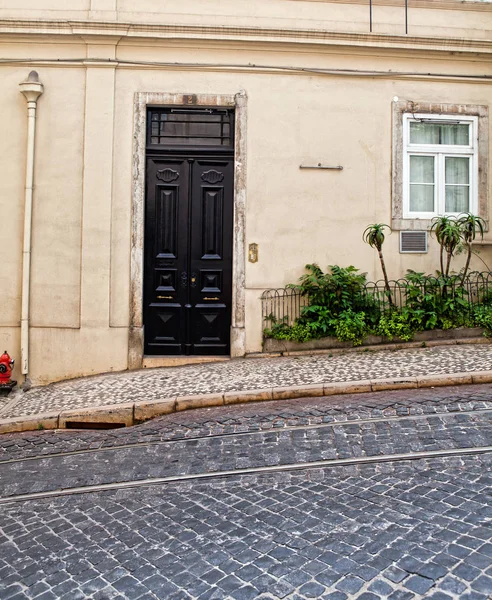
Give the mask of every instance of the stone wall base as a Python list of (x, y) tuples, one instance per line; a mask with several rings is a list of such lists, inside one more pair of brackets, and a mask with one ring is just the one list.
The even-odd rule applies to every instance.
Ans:
[[(280, 340), (269, 338), (264, 340), (263, 348), (263, 352), (269, 353), (305, 351), (307, 352), (315, 350), (349, 348), (353, 347), (352, 342), (342, 342), (334, 337), (327, 337), (300, 343), (294, 341)], [(455, 340), (476, 338), (483, 337), (485, 330), (482, 328), (455, 328), (457, 329), (442, 330), (438, 329), (427, 331), (419, 332), (414, 335), (412, 342), (428, 342), (446, 340)], [(371, 335), (366, 337), (362, 343), (362, 346), (372, 346), (392, 344), (404, 344), (405, 342), (399, 338), (395, 337), (391, 342), (388, 338)]]

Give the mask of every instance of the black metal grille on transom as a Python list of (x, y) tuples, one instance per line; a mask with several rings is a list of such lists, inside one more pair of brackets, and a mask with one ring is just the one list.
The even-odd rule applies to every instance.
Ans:
[(164, 108), (162, 109), (150, 109), (149, 116), (147, 137), (149, 146), (209, 146), (227, 148), (233, 148), (234, 111), (226, 109), (202, 108), (192, 110), (184, 108)]

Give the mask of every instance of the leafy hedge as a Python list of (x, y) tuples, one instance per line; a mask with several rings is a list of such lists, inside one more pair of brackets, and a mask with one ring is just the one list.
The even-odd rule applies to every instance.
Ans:
[(365, 337), (371, 334), (384, 337), (390, 340), (396, 337), (408, 342), (417, 331), (463, 327), (481, 327), (486, 329), (485, 335), (492, 335), (492, 294), (485, 294), (480, 304), (473, 304), (463, 283), (463, 277), (458, 275), (446, 276), (440, 274), (436, 277), (409, 270), (405, 279), (400, 285), (403, 290), (405, 302), (401, 307), (395, 306), (389, 297), (389, 290), (372, 294), (366, 290), (366, 276), (353, 266), (344, 268), (334, 265), (329, 266), (330, 271), (326, 273), (316, 264), (310, 264), (305, 266), (308, 272), (300, 278), (299, 284), (287, 286), (308, 297), (308, 305), (303, 307), (299, 318), (291, 325), (270, 315), (271, 326), (263, 331), (266, 338), (303, 342), (332, 335), (341, 341), (351, 341), (354, 346), (360, 345)]

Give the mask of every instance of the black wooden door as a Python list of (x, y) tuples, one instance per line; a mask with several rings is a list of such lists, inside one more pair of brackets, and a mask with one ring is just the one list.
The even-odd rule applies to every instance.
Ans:
[(196, 354), (201, 355), (227, 355), (230, 351), (230, 335), (232, 291), (233, 174), (234, 162), (232, 156), (215, 156), (204, 154), (187, 155), (157, 156), (147, 158), (147, 191), (145, 237), (145, 284), (144, 297), (145, 353), (156, 355)]

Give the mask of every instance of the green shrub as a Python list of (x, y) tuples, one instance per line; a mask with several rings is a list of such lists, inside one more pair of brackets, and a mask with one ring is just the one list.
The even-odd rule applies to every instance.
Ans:
[(492, 307), (488, 306), (477, 306), (474, 310), (472, 316), (474, 326), (485, 328), (485, 335), (488, 337), (492, 337)]
[(330, 335), (334, 335), (334, 318), (328, 307), (317, 305), (310, 305), (302, 308), (301, 315), (297, 321), (300, 325), (301, 324), (309, 329), (313, 337), (324, 337)]
[(303, 342), (328, 336), (336, 336), (339, 341), (350, 341), (354, 345), (360, 345), (365, 337), (372, 333), (392, 340), (396, 337), (404, 341), (411, 340), (415, 332), (439, 328), (444, 330), (459, 327), (483, 327), (492, 338), (492, 293), (485, 288), (479, 292), (480, 305), (471, 306), (467, 288), (462, 285), (463, 279), (458, 275), (445, 276), (441, 274), (433, 276), (410, 270), (401, 284), (403, 305), (400, 309), (390, 302), (386, 292), (371, 294), (366, 291), (366, 276), (353, 266), (342, 268), (332, 264), (326, 274), (316, 263), (305, 266), (308, 272), (300, 278), (299, 284), (287, 286), (309, 298), (309, 304), (301, 309), (300, 316), (293, 325), (287, 325), (288, 317), (278, 321), (271, 317), (272, 326), (264, 330), (265, 337)]
[(437, 329), (435, 328), (448, 329), (463, 326), (469, 313), (468, 291), (461, 284), (461, 278), (457, 276), (446, 277), (441, 275), (435, 277), (419, 272), (408, 270), (403, 286), (405, 293), (405, 304), (401, 310), (408, 320), (413, 331)]
[(375, 332), (377, 335), (385, 337), (392, 341), (394, 337), (397, 337), (404, 341), (410, 341), (413, 337), (414, 332), (409, 322), (408, 315), (403, 313), (394, 311), (388, 315), (382, 315), (380, 319)]
[(339, 341), (351, 341), (354, 346), (361, 345), (363, 340), (370, 332), (370, 330), (366, 323), (366, 314), (363, 312), (355, 312), (350, 309), (339, 314), (334, 323), (336, 336)]
[(283, 320), (279, 322), (272, 316), (266, 318), (272, 321), (272, 327), (264, 329), (264, 337), (282, 340), (301, 342), (306, 342), (313, 338), (312, 332), (308, 326), (296, 322), (294, 325), (290, 326)]
[(310, 306), (320, 306), (326, 308), (333, 315), (337, 315), (347, 310), (362, 311), (368, 312), (378, 310), (374, 300), (365, 293), (366, 274), (360, 272), (354, 266), (342, 267), (335, 265), (329, 265), (330, 272), (324, 273), (317, 263), (305, 265), (308, 272), (300, 278), (299, 284), (287, 286), (298, 291), (303, 295), (309, 297)]

